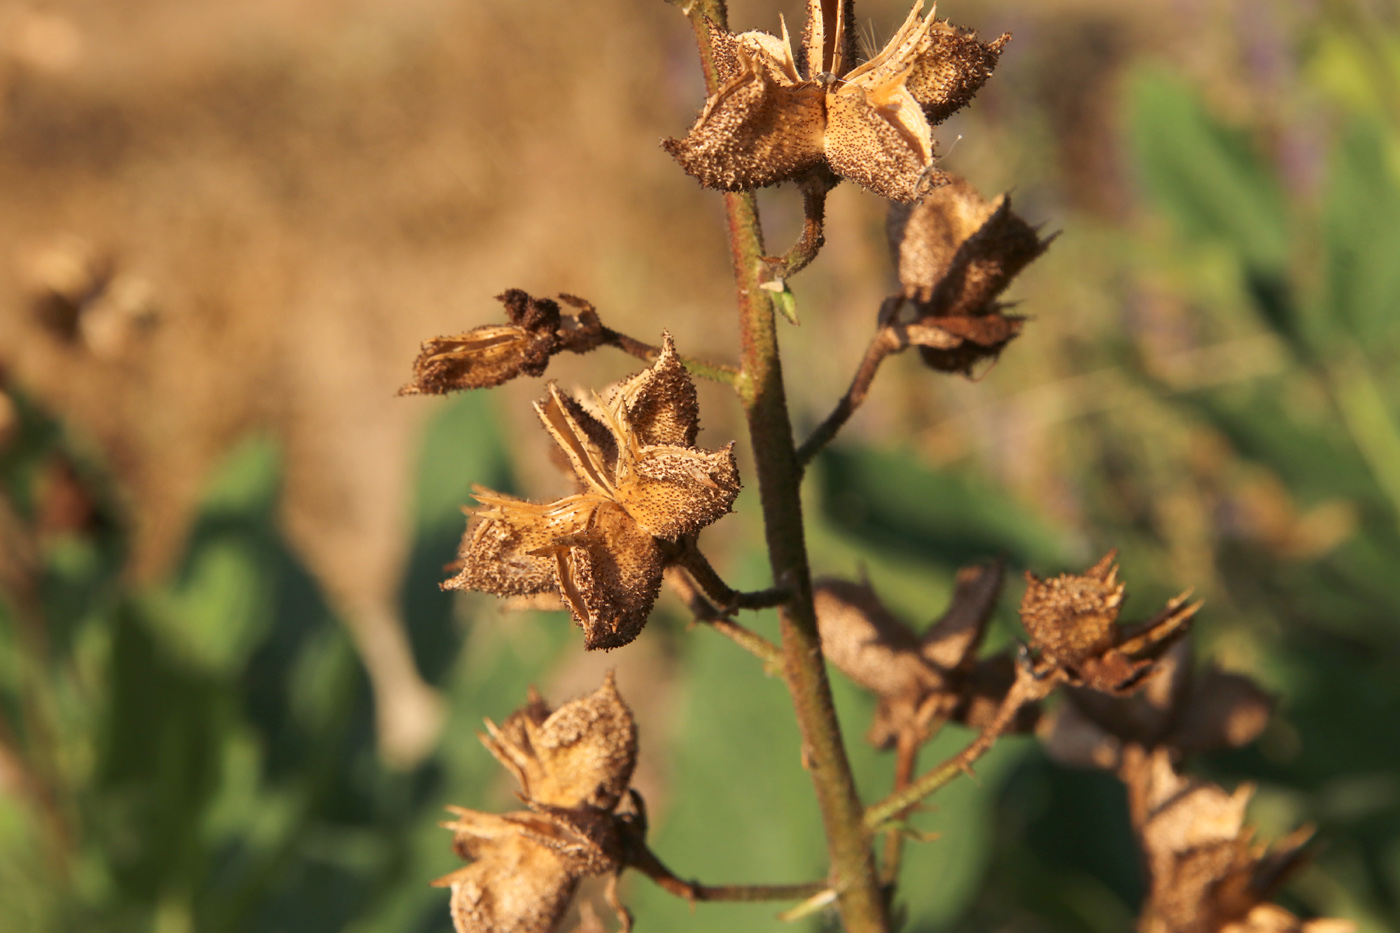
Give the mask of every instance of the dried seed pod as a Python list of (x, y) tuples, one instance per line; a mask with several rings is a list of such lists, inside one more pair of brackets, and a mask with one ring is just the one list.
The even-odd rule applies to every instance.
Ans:
[(1245, 784), (1229, 795), (1221, 787), (1177, 774), (1165, 748), (1149, 755), (1137, 749), (1124, 760), (1123, 775), (1134, 803), (1138, 834), (1150, 875), (1150, 890), (1138, 928), (1141, 933), (1341, 933), (1355, 928), (1342, 920), (1301, 920), (1282, 908), (1266, 903), (1281, 883), (1302, 864), (1311, 830), (1304, 829), (1284, 839), (1272, 850), (1252, 842), (1252, 831), (1244, 825), (1245, 810), (1254, 789)]
[(562, 316), (559, 304), (552, 300), (533, 298), (521, 289), (511, 289), (496, 297), (505, 307), (509, 324), (482, 326), (456, 336), (436, 337), (424, 342), (414, 365), (414, 380), (400, 389), (398, 395), (443, 394), (460, 390), (498, 386), (521, 375), (538, 376), (544, 373), (553, 355), (561, 351), (586, 352), (600, 345), (602, 326), (590, 304), (568, 294), (559, 297), (576, 309), (573, 317)]
[(936, 20), (933, 9), (923, 18), (920, 0), (887, 45), (866, 62), (856, 63), (853, 0), (810, 0), (798, 64), (784, 23), (781, 39), (760, 31), (736, 35), (711, 30), (720, 85), (685, 138), (663, 143), (686, 171), (708, 187), (739, 191), (776, 183), (825, 167), (885, 197), (908, 202), (945, 181), (937, 166), (931, 127), (968, 102), (991, 74), (1009, 34), (984, 45), (974, 34)]
[(585, 635), (585, 647), (610, 649), (631, 642), (643, 628), (659, 591), (665, 559), (660, 542), (673, 542), (717, 520), (729, 511), (740, 487), (732, 444), (715, 452), (692, 447), (699, 428), (695, 390), (667, 334), (654, 365), (627, 380), (597, 405), (597, 416), (553, 385), (535, 409), (577, 480), (580, 493), (551, 503), (534, 503), (483, 490), (475, 495), (484, 508), (476, 510), (461, 550), (461, 572), (442, 585), (448, 589), (476, 589), (512, 598), (556, 589)]
[[(580, 877), (570, 869), (568, 856), (533, 837), (521, 824), (504, 817), (458, 810), (459, 819), (444, 825), (456, 832), (454, 847), (460, 856), (473, 862), (433, 882), (434, 886), (451, 888), (450, 911), (456, 933), (550, 933), (567, 909)], [(529, 813), (511, 816), (531, 817)]]
[(598, 691), (553, 710), (532, 690), (527, 705), (514, 713), (499, 727), (487, 719), (488, 735), (480, 737), (487, 748), (516, 777), (527, 800), (548, 806), (570, 809), (585, 806), (611, 811), (618, 803), (629, 784), (636, 760), (637, 740), (635, 720), (618, 693), (611, 671)]
[(965, 179), (952, 177), (948, 184), (933, 191), (915, 205), (895, 205), (890, 214), (890, 236), (905, 297), (919, 303), (925, 316), (974, 316), (985, 313), (995, 299), (1026, 266), (1042, 254), (1048, 245), (1031, 225), (1012, 212), (1008, 194), (989, 203)]
[(553, 710), (532, 688), (527, 703), (497, 727), (487, 720), (488, 735), (480, 736), (487, 748), (519, 780), (528, 811), (497, 815), (450, 806), (454, 819), (442, 825), (454, 831), (454, 850), (472, 863), (434, 882), (436, 886), (451, 887), (451, 913), (457, 933), (548, 933), (561, 920), (581, 877), (620, 872), (633, 831), (634, 816), (613, 813), (630, 781), (637, 754), (636, 726), (630, 711), (619, 695), (611, 672), (597, 691)]
[(1170, 601), (1160, 615), (1132, 629), (1115, 624), (1125, 595), (1125, 587), (1117, 578), (1116, 552), (1111, 552), (1083, 574), (1065, 574), (1044, 581), (1027, 572), (1027, 587), (1021, 605), (1021, 619), (1034, 647), (1041, 657), (1065, 672), (1070, 683), (1112, 693), (1128, 693), (1140, 687), (1156, 659), (1188, 630), (1189, 623), (1201, 604), (1187, 604), (1187, 593)]
[(914, 303), (913, 321), (908, 327), (910, 342), (919, 346), (925, 363), (939, 371), (968, 373), (979, 360), (993, 358), (1018, 334), (1025, 319), (1004, 314), (997, 298), (1024, 267), (1044, 252), (1051, 240), (1040, 238), (1036, 230), (1011, 211), (1008, 195), (988, 203), (963, 179), (951, 178), (950, 183), (931, 192), (915, 205), (893, 207), (888, 230), (905, 297)]

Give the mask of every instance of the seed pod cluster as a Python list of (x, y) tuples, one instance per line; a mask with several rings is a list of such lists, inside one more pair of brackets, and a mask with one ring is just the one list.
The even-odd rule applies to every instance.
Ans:
[(1291, 834), (1271, 848), (1254, 842), (1252, 830), (1244, 824), (1245, 810), (1255, 789), (1244, 784), (1230, 794), (1218, 786), (1177, 773), (1165, 749), (1149, 754), (1138, 752), (1125, 761), (1124, 772), (1135, 812), (1139, 841), (1145, 855), (1150, 885), (1138, 927), (1139, 933), (1347, 933), (1356, 929), (1350, 922), (1333, 919), (1303, 920), (1268, 900), (1284, 881), (1306, 861), (1304, 847), (1313, 833), (1308, 827)]
[(585, 648), (612, 649), (631, 642), (644, 627), (660, 588), (667, 544), (694, 533), (729, 512), (740, 486), (732, 444), (714, 451), (695, 448), (699, 424), (695, 389), (668, 335), (654, 365), (623, 382), (607, 399), (598, 399), (593, 411), (553, 385), (535, 410), (577, 479), (580, 492), (553, 502), (535, 503), (484, 489), (474, 495), (483, 507), (476, 510), (461, 549), (461, 570), (442, 586), (447, 589), (474, 589), (509, 597), (557, 592), (584, 633)]
[(553, 710), (532, 689), (528, 702), (498, 727), (489, 721), (482, 742), (517, 779), (527, 810), (500, 815), (452, 807), (454, 818), (443, 825), (454, 832), (454, 851), (471, 863), (433, 883), (451, 889), (451, 914), (457, 933), (549, 933), (561, 919), (581, 878), (621, 871), (629, 832), (629, 819), (615, 813), (636, 765), (637, 743), (635, 722), (610, 673), (598, 691)]
[(991, 75), (1009, 33), (988, 44), (979, 42), (975, 33), (936, 19), (933, 8), (924, 16), (920, 0), (887, 45), (865, 62), (856, 61), (854, 0), (809, 0), (807, 22), (796, 57), (784, 22), (781, 38), (765, 32), (730, 33), (711, 27), (718, 86), (687, 136), (663, 144), (686, 172), (708, 187), (744, 191), (820, 171), (849, 179), (888, 199), (911, 202), (947, 180), (937, 166), (932, 127), (966, 104)]

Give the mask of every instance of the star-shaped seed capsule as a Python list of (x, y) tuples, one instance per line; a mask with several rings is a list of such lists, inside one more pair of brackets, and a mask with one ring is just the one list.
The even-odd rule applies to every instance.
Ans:
[(980, 360), (993, 359), (1019, 334), (1024, 318), (1002, 313), (1005, 306), (997, 299), (1020, 271), (1044, 252), (1054, 236), (1042, 239), (1034, 228), (1011, 211), (1009, 196), (1004, 195), (988, 203), (963, 179), (951, 176), (949, 183), (937, 189), (912, 206), (896, 205), (890, 211), (889, 235), (907, 308), (903, 310), (909, 342), (919, 347), (924, 363), (939, 371), (969, 374)]
[(917, 0), (907, 19), (885, 47), (867, 61), (856, 63), (853, 0), (810, 0), (799, 60), (794, 55), (785, 23), (781, 39), (765, 32), (733, 34), (714, 29), (712, 35), (718, 86), (686, 138), (663, 143), (684, 169), (707, 187), (738, 191), (778, 183), (824, 167), (889, 199), (910, 202), (945, 181), (936, 165), (932, 127), (966, 104), (990, 76), (1009, 34), (984, 45), (973, 32), (936, 20), (933, 8), (922, 17), (923, 0)]
[(614, 812), (635, 770), (638, 737), (633, 716), (619, 695), (611, 672), (597, 691), (553, 710), (532, 690), (527, 705), (510, 716), (499, 729), (488, 720), (489, 736), (481, 736), (483, 743), (518, 779), (527, 810), (499, 815), (450, 806), (454, 819), (442, 825), (454, 832), (454, 851), (471, 863), (433, 882), (435, 886), (451, 888), (451, 915), (457, 933), (549, 933), (559, 923), (581, 878), (620, 871), (631, 817)]
[(584, 632), (585, 648), (616, 648), (633, 640), (645, 624), (660, 587), (665, 558), (663, 544), (694, 533), (729, 512), (740, 486), (732, 444), (715, 451), (695, 448), (699, 417), (695, 390), (668, 335), (653, 366), (623, 382), (605, 399), (596, 399), (596, 417), (578, 401), (551, 384), (548, 396), (535, 406), (540, 419), (564, 455), (580, 486), (578, 493), (553, 502), (537, 503), (482, 489), (474, 495), (481, 504), (462, 544), (460, 573), (443, 584), (444, 589), (475, 589), (503, 596), (522, 596), (557, 591)]
[(1187, 593), (1172, 599), (1156, 617), (1134, 626), (1121, 626), (1116, 623), (1127, 589), (1119, 580), (1115, 552), (1111, 552), (1082, 574), (1063, 574), (1044, 581), (1027, 572), (1027, 585), (1019, 612), (1032, 647), (1048, 667), (1060, 669), (1070, 684), (1124, 696), (1141, 688), (1166, 650), (1186, 632), (1201, 603), (1189, 603)]

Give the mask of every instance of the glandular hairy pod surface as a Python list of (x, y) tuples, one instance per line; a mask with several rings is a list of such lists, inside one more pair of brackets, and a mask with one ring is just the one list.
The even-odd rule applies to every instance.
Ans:
[(1142, 687), (1156, 660), (1189, 630), (1189, 624), (1201, 604), (1188, 602), (1187, 593), (1172, 599), (1158, 616), (1136, 626), (1118, 626), (1117, 620), (1127, 590), (1117, 575), (1116, 553), (1111, 552), (1082, 574), (1063, 574), (1044, 581), (1027, 572), (1027, 587), (1021, 603), (1021, 619), (1033, 646), (1043, 660), (1063, 671), (1071, 684), (1082, 685), (1098, 691), (1125, 694)]
[(609, 810), (616, 806), (629, 784), (637, 753), (637, 736), (634, 718), (617, 691), (614, 678), (610, 673), (598, 691), (552, 710), (532, 688), (527, 704), (513, 713), (498, 727), (487, 719), (487, 735), (480, 737), (489, 751), (518, 779), (523, 795), (531, 802), (565, 808), (588, 806)]
[(995, 358), (1020, 331), (1025, 319), (1003, 313), (1004, 305), (996, 300), (1018, 273), (1045, 251), (1051, 239), (1042, 239), (1035, 229), (1012, 211), (1007, 194), (988, 203), (965, 180), (950, 176), (949, 183), (929, 193), (916, 204), (893, 206), (887, 226), (903, 292), (911, 307), (909, 333), (927, 365), (939, 371), (968, 373), (981, 359)]
[(915, 3), (903, 25), (880, 51), (864, 63), (855, 60), (853, 0), (808, 0), (808, 18), (797, 57), (784, 22), (780, 38), (764, 32), (729, 33), (713, 30), (714, 64), (722, 82), (685, 138), (663, 144), (684, 169), (706, 186), (728, 190), (745, 190), (786, 181), (813, 171), (827, 171), (849, 179), (888, 199), (911, 201), (947, 180), (936, 166), (932, 127), (968, 102), (989, 77), (1010, 35), (982, 44), (973, 32), (936, 20), (933, 8), (923, 17), (923, 0)]
[(654, 365), (620, 384), (607, 398), (597, 400), (596, 415), (554, 385), (535, 410), (563, 454), (581, 491), (551, 503), (535, 503), (482, 489), (475, 496), (483, 507), (476, 510), (461, 549), (462, 571), (442, 585), (447, 589), (476, 589), (502, 596), (521, 596), (556, 590), (584, 633), (586, 648), (616, 648), (633, 640), (645, 624), (660, 587), (665, 555), (662, 544), (694, 533), (729, 512), (740, 486), (732, 445), (713, 451), (694, 448), (699, 416), (694, 387), (667, 335)]
[(558, 925), (581, 878), (621, 871), (631, 819), (613, 813), (631, 780), (637, 753), (636, 723), (621, 698), (611, 672), (596, 692), (552, 710), (533, 689), (526, 705), (506, 719), (500, 728), (488, 721), (483, 743), (517, 779), (528, 810), (498, 815), (451, 806), (454, 818), (443, 825), (454, 832), (454, 851), (471, 863), (434, 882), (451, 890), (451, 914), (457, 933), (547, 933)]
[(602, 338), (601, 322), (590, 304), (572, 295), (558, 297), (575, 310), (571, 316), (563, 314), (557, 301), (535, 298), (520, 289), (510, 289), (496, 297), (506, 308), (508, 323), (481, 326), (459, 335), (434, 337), (424, 342), (414, 363), (414, 379), (399, 390), (399, 395), (442, 394), (459, 390), (495, 387), (521, 375), (538, 376), (544, 373), (553, 354), (566, 350), (581, 353), (597, 348)]

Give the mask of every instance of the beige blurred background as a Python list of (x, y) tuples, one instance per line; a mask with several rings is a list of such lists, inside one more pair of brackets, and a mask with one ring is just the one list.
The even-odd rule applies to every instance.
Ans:
[[(379, 694), (397, 699), (380, 713), (381, 738), (390, 754), (411, 761), (433, 738), (435, 699), (417, 677), (395, 616), (417, 431), (433, 400), (394, 398), (421, 339), (498, 319), (492, 296), (508, 287), (589, 297), (609, 324), (651, 341), (666, 327), (690, 354), (731, 356), (730, 290), (718, 200), (680, 173), (656, 143), (687, 128), (703, 98), (686, 21), (662, 0), (532, 3), (497, 0), (250, 0), (239, 2), (58, 0), (47, 3), (0, 2), (0, 374), (92, 438), (120, 475), (137, 535), (131, 575), (159, 578), (179, 552), (196, 495), (219, 456), (248, 432), (271, 432), (288, 455), (283, 517), (295, 543), (351, 624)], [(1013, 187), (1022, 212), (1054, 230), (1078, 215), (1115, 223), (1132, 213), (1118, 160), (1115, 86), (1121, 64), (1148, 54), (1164, 54), (1186, 70), (1228, 78), (1244, 20), (1270, 5), (1255, 2), (958, 2), (941, 3), (939, 13), (986, 35), (1015, 32), (998, 75), (970, 109), (940, 134), (951, 166), (988, 192)], [(956, 419), (959, 410), (1064, 376), (1066, 341), (1117, 312), (1083, 297), (1089, 283), (1054, 268), (1076, 254), (1062, 242), (1020, 285), (1040, 322), (1011, 354), (1017, 372), (975, 384), (935, 382), (901, 360), (850, 430), (868, 436), (907, 431), (937, 460), (994, 443), (1012, 486), (1042, 493), (1056, 482), (1043, 431), (1002, 432)], [(847, 184), (832, 197), (826, 255), (794, 284), (804, 324), (784, 336), (805, 377), (793, 390), (799, 422), (811, 424), (843, 386), (891, 279), (881, 233), (883, 204)], [(763, 195), (774, 253), (798, 230), (797, 195), (785, 190)], [(626, 359), (559, 360), (550, 375), (597, 385), (631, 370)], [(779, 12), (800, 24), (799, 3), (734, 2), (734, 26), (777, 30)], [(883, 40), (907, 12), (900, 2), (862, 2), (859, 17)], [(705, 397), (706, 426), (722, 441), (741, 432), (720, 394)], [(501, 411), (519, 411), (538, 385), (513, 385), (500, 396)], [(520, 445), (544, 443), (525, 418)], [(1244, 89), (1232, 106), (1258, 105)]]

